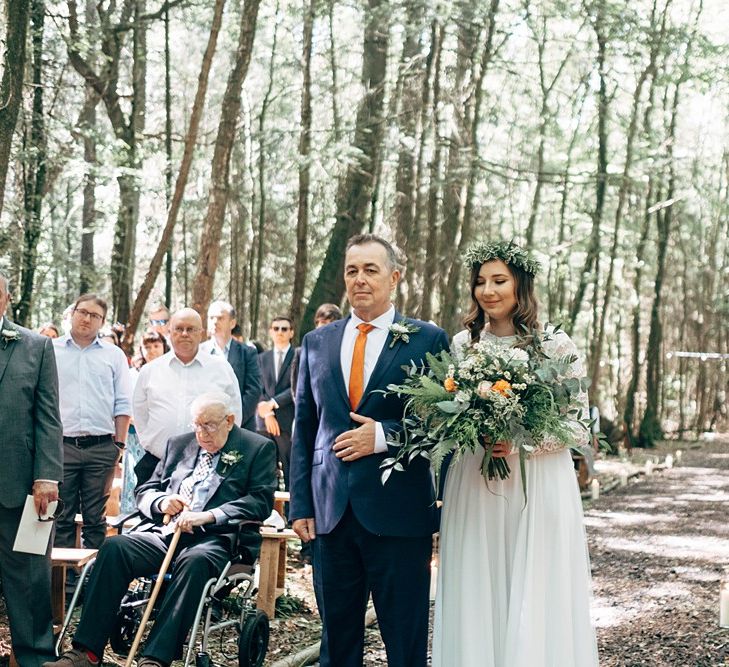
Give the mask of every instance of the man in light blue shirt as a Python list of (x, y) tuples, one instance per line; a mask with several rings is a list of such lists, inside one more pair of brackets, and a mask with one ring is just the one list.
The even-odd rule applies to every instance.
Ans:
[(99, 548), (105, 539), (106, 531), (105, 505), (110, 495), (115, 471), (125, 444), (130, 421), (132, 386), (126, 357), (121, 349), (98, 339), (98, 333), (106, 317), (107, 303), (95, 294), (84, 294), (77, 299), (72, 310), (70, 333), (53, 341), (59, 378), (61, 419), (63, 426), (64, 458), (64, 478), (60, 493), (64, 508), (57, 525), (55, 547), (75, 547), (75, 517), (80, 507), (83, 519), (83, 545), (88, 548)]

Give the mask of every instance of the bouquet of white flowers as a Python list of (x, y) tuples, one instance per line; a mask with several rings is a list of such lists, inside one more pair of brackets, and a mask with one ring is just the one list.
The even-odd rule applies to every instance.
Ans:
[(586, 390), (589, 383), (586, 378), (569, 377), (569, 370), (577, 357), (548, 358), (542, 342), (559, 331), (555, 329), (523, 338), (517, 347), (505, 348), (486, 339), (467, 347), (461, 359), (443, 351), (436, 356), (427, 354), (427, 363), (419, 366), (412, 364), (407, 370), (407, 377), (401, 385), (389, 385), (388, 390), (406, 399), (404, 430), (388, 440), (388, 444), (398, 447), (397, 455), (382, 462), (382, 481), (386, 482), (393, 470), (400, 471), (417, 456), (426, 457), (437, 476), (444, 458), (452, 451), (456, 458), (464, 452), (485, 452), (481, 466), (484, 479), (506, 479), (511, 471), (505, 458), (493, 457), (494, 444), (506, 440), (519, 455), (525, 499), (526, 495), (525, 461), (545, 438), (556, 440), (565, 446), (577, 448), (574, 425), (590, 429), (590, 422), (581, 418), (576, 396)]

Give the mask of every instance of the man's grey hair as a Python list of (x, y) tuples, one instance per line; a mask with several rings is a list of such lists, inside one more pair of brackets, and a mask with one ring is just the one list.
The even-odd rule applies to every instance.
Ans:
[(8, 278), (3, 271), (0, 270), (0, 283), (2, 283), (2, 286), (7, 294), (10, 290), (10, 283)]
[(375, 234), (368, 233), (366, 234), (359, 234), (349, 238), (346, 245), (345, 253), (355, 246), (372, 243), (376, 243), (382, 246), (386, 252), (388, 267), (390, 271), (402, 271), (403, 264), (400, 260), (399, 252), (394, 245), (384, 238)]
[(227, 313), (231, 319), (236, 319), (236, 310), (234, 306), (228, 302), (220, 300), (217, 300), (212, 302), (209, 306), (208, 311), (208, 316), (213, 309), (220, 310)]
[(212, 408), (216, 409), (222, 414), (226, 416), (234, 413), (230, 396), (224, 392), (220, 391), (206, 392), (196, 397), (192, 402), (190, 408), (191, 415), (194, 416), (208, 409)]

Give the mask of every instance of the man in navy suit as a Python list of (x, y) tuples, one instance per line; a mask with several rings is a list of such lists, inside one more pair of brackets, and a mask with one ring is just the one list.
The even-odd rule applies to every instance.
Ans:
[(291, 391), (291, 367), (296, 351), (291, 343), (294, 333), (292, 320), (284, 315), (273, 319), (270, 326), (269, 333), (274, 344), (273, 349), (262, 353), (258, 358), (262, 381), (262, 390), (257, 409), (257, 428), (258, 432), (274, 440), (278, 450), (278, 457), (283, 470), (285, 488), (289, 490), (289, 474), (291, 450), (291, 440), (294, 417), (294, 403)]
[(238, 381), (241, 396), (242, 410), (242, 420), (241, 427), (251, 431), (256, 431), (255, 414), (261, 391), (261, 379), (256, 348), (243, 344), (232, 337), (232, 332), (236, 324), (236, 311), (232, 304), (222, 301), (215, 301), (208, 307), (208, 332), (211, 338), (200, 346), (203, 350), (210, 350), (210, 353), (224, 356), (232, 367)]
[(389, 384), (403, 381), (402, 366), (422, 362), (427, 352), (437, 353), (449, 345), (445, 331), (425, 322), (407, 319), (396, 313), (389, 299), (400, 277), (396, 253), (388, 241), (374, 235), (359, 235), (348, 240), (344, 274), (348, 299), (353, 309), (351, 316), (311, 332), (304, 337), (301, 351), (294, 440), (292, 449), (290, 518), (295, 531), (306, 542), (312, 542), (315, 587), (323, 623), (321, 667), (357, 667), (363, 663), (364, 618), (368, 596), (372, 595), (390, 667), (425, 667), (427, 661), (428, 601), (432, 534), (437, 528), (434, 490), (427, 462), (420, 458), (382, 484), (380, 464), (390, 454), (387, 438), (401, 430), (404, 404), (397, 396), (383, 392)]

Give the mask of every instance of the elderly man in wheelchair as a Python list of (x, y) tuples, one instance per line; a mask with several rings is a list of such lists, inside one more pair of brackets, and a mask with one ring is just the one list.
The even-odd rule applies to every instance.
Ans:
[(196, 609), (207, 581), (218, 576), (231, 558), (236, 539), (245, 559), (253, 564), (262, 543), (257, 526), (271, 514), (275, 484), (276, 450), (272, 441), (236, 426), (227, 394), (212, 392), (199, 396), (191, 405), (192, 431), (169, 440), (164, 458), (159, 463), (151, 479), (137, 489), (136, 500), (141, 513), (154, 522), (150, 529), (112, 537), (101, 548), (87, 584), (83, 612), (73, 638), (73, 647), (56, 661), (44, 663), (44, 667), (89, 667), (100, 664), (106, 644), (113, 630), (120, 603), (133, 579), (156, 574), (162, 564), (176, 528), (182, 531), (172, 564), (172, 576), (147, 639), (138, 665), (142, 667), (165, 667), (181, 655), (182, 646), (195, 619)]

